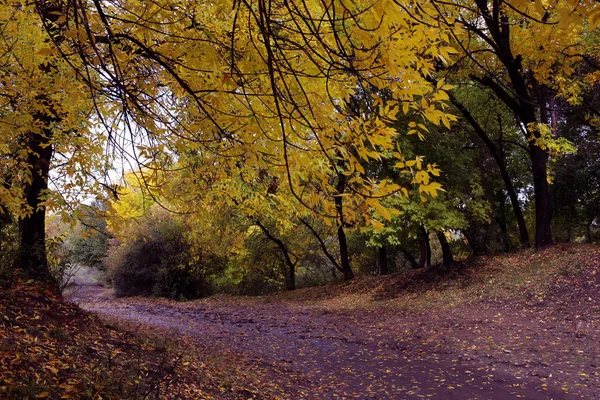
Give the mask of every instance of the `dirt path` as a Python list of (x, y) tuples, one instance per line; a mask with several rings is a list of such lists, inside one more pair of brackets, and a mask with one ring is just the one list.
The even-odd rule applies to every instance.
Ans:
[(161, 330), (174, 338), (187, 334), (199, 348), (229, 353), (233, 359), (250, 366), (284, 387), (298, 398), (346, 399), (423, 398), (450, 399), (502, 399), (513, 398), (542, 399), (599, 398), (600, 388), (598, 338), (592, 322), (564, 321), (552, 317), (550, 308), (538, 307), (534, 318), (529, 308), (519, 311), (502, 304), (456, 309), (443, 315), (398, 313), (389, 311), (374, 313), (364, 311), (348, 313), (323, 311), (299, 304), (218, 302), (214, 300), (185, 303), (135, 298), (125, 299), (112, 299), (109, 291), (98, 286), (81, 286), (75, 288), (68, 297), (83, 308), (105, 317)]

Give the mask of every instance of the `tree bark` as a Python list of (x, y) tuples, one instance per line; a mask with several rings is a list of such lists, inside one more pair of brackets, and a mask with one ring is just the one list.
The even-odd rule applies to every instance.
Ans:
[(340, 249), (340, 262), (342, 269), (343, 276), (346, 281), (354, 278), (354, 274), (350, 264), (349, 258), (349, 254), (347, 244), (347, 239), (342, 225), (340, 225), (337, 232)]
[(453, 256), (450, 245), (449, 244), (443, 231), (437, 231), (436, 234), (440, 242), (443, 256), (443, 265), (448, 266), (449, 266), (455, 263)]
[(296, 289), (295, 282), (295, 264), (288, 264), (289, 269), (288, 270), (289, 275), (288, 276), (288, 280), (286, 280), (287, 291), (288, 290), (294, 290)]
[(379, 274), (382, 275), (387, 275), (389, 272), (389, 268), (387, 258), (387, 253), (386, 248), (383, 244), (382, 246), (378, 248), (378, 258)]
[(419, 236), (419, 240), (420, 256), (418, 264), (419, 268), (423, 268), (431, 265), (431, 250), (428, 235), (423, 225), (420, 225), (418, 229)]
[(343, 275), (346, 281), (353, 278), (354, 274), (350, 264), (348, 247), (347, 244), (347, 240), (344, 229), (343, 204), (343, 197), (341, 196), (344, 192), (346, 184), (346, 176), (340, 173), (338, 175), (337, 194), (334, 198), (335, 207), (338, 214), (338, 226), (337, 233), (340, 251), (340, 263)]
[(553, 243), (551, 231), (551, 207), (549, 187), (547, 179), (547, 166), (548, 154), (537, 146), (531, 144), (530, 153), (534, 184), (535, 205), (536, 211), (536, 230), (535, 245), (537, 249), (542, 249), (551, 246)]
[(496, 219), (502, 235), (502, 240), (504, 244), (504, 251), (508, 253), (510, 250), (510, 244), (507, 229), (506, 215), (505, 208), (505, 197), (503, 193), (501, 193), (500, 200), (500, 216)]
[(426, 245), (427, 255), (427, 265), (429, 268), (432, 264), (431, 257), (432, 257), (431, 244), (428, 231), (426, 232), (424, 237)]
[[(51, 160), (53, 152), (50, 142), (51, 132), (44, 134), (35, 133), (31, 132), (24, 144), (29, 150), (27, 161), (31, 175), (31, 182), (24, 185), (24, 192), (27, 205), (32, 209), (32, 213), (20, 219), (19, 224), (19, 231), (20, 241), (19, 245), (18, 266), (27, 272), (31, 278), (41, 280), (51, 280), (46, 251), (45, 214), (45, 207), (42, 203), (42, 196), (48, 188), (48, 180)], [(36, 119), (40, 120), (43, 116), (37, 116)]]

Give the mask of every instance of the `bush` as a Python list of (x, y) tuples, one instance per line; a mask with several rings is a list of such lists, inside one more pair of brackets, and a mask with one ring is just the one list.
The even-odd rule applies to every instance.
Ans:
[(186, 299), (206, 296), (212, 292), (211, 286), (205, 278), (203, 264), (211, 264), (210, 258), (200, 259), (194, 259), (191, 255), (191, 247), (186, 237), (187, 228), (177, 216), (171, 215), (162, 210), (154, 209), (127, 229), (124, 236), (128, 239), (121, 243), (115, 240), (110, 245), (107, 258), (104, 262), (108, 269), (108, 274), (113, 284), (116, 296), (157, 296), (180, 299)]

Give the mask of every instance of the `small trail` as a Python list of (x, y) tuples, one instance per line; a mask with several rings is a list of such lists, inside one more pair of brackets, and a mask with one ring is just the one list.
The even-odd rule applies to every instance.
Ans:
[[(109, 291), (99, 286), (77, 286), (66, 297), (83, 308), (107, 318), (162, 331), (175, 339), (181, 335), (187, 336), (200, 348), (226, 352), (283, 385), (295, 390), (295, 397), (311, 399), (395, 399), (418, 398), (453, 399), (502, 399), (515, 398), (542, 399), (598, 398), (598, 376), (587, 368), (588, 382), (579, 381), (575, 356), (572, 360), (566, 355), (547, 359), (547, 353), (540, 354), (539, 343), (547, 341), (542, 327), (529, 319), (519, 322), (518, 315), (512, 315), (510, 321), (498, 317), (505, 309), (457, 310), (445, 315), (380, 312), (328, 312), (297, 304), (219, 302), (215, 300), (184, 303), (143, 298), (113, 299)], [(580, 356), (582, 365), (590, 363), (597, 353)], [(567, 371), (570, 380), (563, 380), (559, 371)], [(589, 349), (594, 349), (596, 341), (590, 339)], [(536, 339), (528, 343), (526, 337)]]

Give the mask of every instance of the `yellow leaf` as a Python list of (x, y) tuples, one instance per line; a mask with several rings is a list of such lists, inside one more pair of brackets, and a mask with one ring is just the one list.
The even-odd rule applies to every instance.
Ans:
[(382, 231), (386, 228), (385, 227), (382, 223), (375, 219), (372, 219), (370, 220), (371, 224), (376, 231)]

